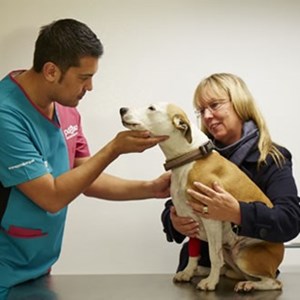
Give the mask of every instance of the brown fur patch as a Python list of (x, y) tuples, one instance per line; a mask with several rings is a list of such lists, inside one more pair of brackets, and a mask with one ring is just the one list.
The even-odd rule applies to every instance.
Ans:
[(216, 152), (214, 152), (204, 159), (197, 160), (188, 175), (188, 188), (193, 188), (193, 182), (198, 181), (206, 185), (212, 187), (213, 182), (218, 182), (222, 187), (240, 201), (247, 202), (261, 201), (269, 207), (273, 206), (271, 201), (268, 198), (252, 180), (232, 162), (226, 159)]

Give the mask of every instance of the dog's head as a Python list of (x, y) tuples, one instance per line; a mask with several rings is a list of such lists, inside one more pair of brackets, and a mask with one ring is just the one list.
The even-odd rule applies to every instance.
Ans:
[(120, 109), (120, 113), (123, 125), (127, 128), (134, 130), (146, 130), (150, 131), (154, 135), (167, 135), (171, 138), (174, 138), (179, 135), (185, 139), (188, 143), (192, 143), (192, 138), (191, 125), (189, 120), (187, 116), (183, 110), (177, 106), (173, 104), (167, 103), (158, 103), (142, 108), (131, 108), (123, 107)]

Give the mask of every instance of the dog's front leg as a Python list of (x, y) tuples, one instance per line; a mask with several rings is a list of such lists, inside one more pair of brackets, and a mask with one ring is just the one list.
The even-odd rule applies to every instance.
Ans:
[(206, 233), (207, 239), (209, 246), (209, 252), (211, 264), (211, 268), (209, 276), (207, 278), (203, 279), (198, 283), (197, 288), (204, 290), (213, 291), (218, 283), (219, 282), (220, 272), (222, 267), (224, 263), (222, 249), (222, 223), (218, 221), (205, 219), (206, 220), (202, 220)]
[(195, 274), (197, 270), (198, 265), (198, 261), (199, 257), (189, 257), (187, 266), (186, 267), (183, 271), (178, 271), (180, 272), (176, 273), (173, 279), (174, 282), (186, 282), (190, 281)]
[(199, 239), (195, 238), (191, 238), (190, 237), (188, 246), (189, 252), (189, 256), (188, 263), (184, 270), (177, 273), (176, 274), (173, 278), (174, 282), (187, 282), (191, 280), (191, 279), (195, 274), (197, 270), (198, 266), (198, 262), (200, 255), (200, 246), (201, 242)]

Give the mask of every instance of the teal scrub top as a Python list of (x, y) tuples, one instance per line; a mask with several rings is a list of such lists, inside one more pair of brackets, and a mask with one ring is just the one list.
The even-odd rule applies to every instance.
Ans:
[(56, 103), (55, 105), (56, 115), (53, 121), (43, 115), (13, 78), (13, 72), (0, 82), (0, 181), (0, 206), (3, 210), (0, 230), (0, 291), (27, 280), (36, 278), (47, 273), (58, 258), (61, 250), (67, 207), (56, 213), (49, 213), (38, 206), (17, 189), (17, 185), (49, 173), (56, 177), (72, 168), (75, 157), (89, 156), (89, 150), (80, 125), (80, 116), (76, 109), (64, 107)]

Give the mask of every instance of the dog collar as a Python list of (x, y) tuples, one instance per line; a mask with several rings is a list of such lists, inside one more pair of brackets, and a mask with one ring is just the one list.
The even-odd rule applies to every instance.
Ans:
[(206, 156), (211, 153), (214, 148), (215, 148), (214, 145), (210, 139), (209, 141), (202, 145), (196, 149), (188, 153), (182, 155), (173, 159), (167, 161), (164, 165), (165, 170), (167, 171), (171, 169), (176, 168), (188, 163)]

